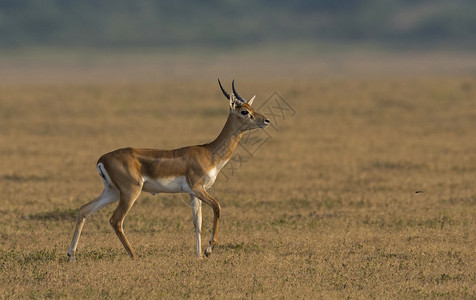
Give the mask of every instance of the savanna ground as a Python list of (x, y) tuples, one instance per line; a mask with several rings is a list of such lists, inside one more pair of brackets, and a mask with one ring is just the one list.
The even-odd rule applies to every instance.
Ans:
[[(214, 79), (191, 76), (181, 81), (176, 76), (141, 79), (131, 74), (130, 81), (61, 80), (30, 77), (23, 82), (18, 72), (11, 82), (2, 83), (0, 91), (0, 188), (2, 192), (0, 224), (0, 292), (2, 298), (345, 298), (418, 298), (427, 297), (476, 298), (476, 77), (464, 75), (368, 76), (330, 79), (324, 76), (238, 78), (237, 85), (242, 96), (259, 95), (254, 105), (269, 116), (275, 127), (257, 133), (245, 147), (238, 150), (234, 165), (218, 178), (212, 191), (222, 207), (218, 244), (211, 257), (199, 261), (194, 258), (194, 230), (188, 196), (142, 194), (127, 217), (123, 228), (140, 258), (131, 261), (107, 222), (115, 205), (104, 208), (87, 220), (79, 245), (75, 264), (65, 260), (79, 206), (95, 198), (103, 187), (94, 165), (101, 154), (120, 147), (129, 146), (167, 149), (210, 141), (218, 134), (227, 117), (227, 104)], [(202, 244), (207, 245), (212, 219), (211, 208), (205, 205)], [(278, 98), (264, 101), (276, 90), (286, 102)], [(280, 111), (276, 106), (286, 104), (287, 111)], [(228, 85), (233, 76), (222, 79)]]

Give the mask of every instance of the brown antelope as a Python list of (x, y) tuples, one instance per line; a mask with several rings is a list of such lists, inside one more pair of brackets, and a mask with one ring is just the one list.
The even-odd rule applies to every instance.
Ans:
[(251, 106), (255, 96), (247, 101), (238, 95), (232, 82), (232, 94), (227, 93), (218, 79), (221, 90), (229, 101), (229, 115), (223, 129), (216, 139), (209, 143), (201, 145), (190, 146), (172, 150), (162, 150), (127, 148), (119, 149), (101, 156), (97, 163), (97, 168), (105, 187), (101, 195), (94, 200), (80, 207), (77, 221), (73, 237), (68, 253), (69, 259), (73, 261), (81, 232), (87, 218), (100, 209), (112, 203), (119, 201), (110, 219), (110, 223), (131, 258), (135, 259), (136, 255), (123, 231), (123, 222), (128, 212), (142, 191), (153, 194), (160, 193), (186, 193), (190, 195), (196, 238), (196, 256), (201, 259), (201, 226), (202, 222), (201, 205), (202, 201), (211, 206), (214, 213), (214, 217), (211, 236), (208, 247), (204, 252), (206, 256), (210, 255), (217, 242), (218, 223), (221, 209), (219, 204), (207, 191), (213, 184), (218, 174), (230, 158), (242, 136), (244, 131), (268, 126), (270, 122), (265, 116), (253, 110)]

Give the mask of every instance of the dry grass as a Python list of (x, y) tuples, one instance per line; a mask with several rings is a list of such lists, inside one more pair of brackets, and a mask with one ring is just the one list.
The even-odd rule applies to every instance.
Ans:
[[(74, 226), (77, 208), (98, 195), (103, 187), (95, 168), (96, 159), (103, 153), (124, 146), (170, 148), (209, 141), (217, 135), (226, 119), (227, 106), (214, 81), (167, 82), (122, 84), (54, 85), (15, 84), (0, 87), (0, 187), (2, 194), (0, 225), (0, 289), (2, 298), (344, 298), (476, 298), (476, 194), (475, 189), (476, 167), (476, 80), (472, 78), (408, 78), (403, 79), (281, 80), (239, 81), (243, 96), (258, 94), (255, 106), (261, 105), (267, 96), (276, 89), (296, 111), (296, 115), (274, 120), (280, 131), (269, 129), (270, 139), (251, 157), (244, 155), (247, 159), (230, 178), (219, 177), (213, 191), (223, 208), (218, 244), (211, 258), (198, 261), (194, 258), (194, 232), (188, 198), (177, 195), (141, 196), (126, 219), (125, 230), (140, 259), (131, 261), (107, 222), (114, 206), (105, 208), (88, 219), (79, 244), (77, 262), (72, 264), (65, 260)], [(208, 237), (212, 217), (210, 208), (204, 207), (204, 243)]]

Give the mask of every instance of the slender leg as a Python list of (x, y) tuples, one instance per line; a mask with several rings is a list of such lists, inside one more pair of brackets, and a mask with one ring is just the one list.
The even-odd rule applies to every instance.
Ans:
[(120, 191), (120, 200), (118, 205), (110, 219), (110, 223), (125, 249), (132, 259), (137, 257), (131, 245), (127, 239), (124, 233), (123, 228), (123, 222), (128, 212), (140, 194), (141, 190), (141, 187), (135, 187), (128, 191)]
[(195, 229), (196, 239), (196, 257), (200, 259), (202, 258), (201, 249), (201, 233), (202, 219), (201, 204), (201, 200), (198, 198), (192, 195), (190, 195), (191, 199), (191, 203), (193, 216), (193, 221)]
[(70, 261), (74, 261), (78, 242), (85, 222), (88, 217), (102, 208), (110, 204), (119, 200), (119, 193), (116, 189), (112, 187), (106, 186), (102, 194), (98, 197), (92, 201), (80, 207), (77, 221), (76, 226), (71, 244), (67, 254)]
[(208, 257), (212, 252), (213, 247), (217, 244), (218, 221), (219, 221), (221, 209), (220, 205), (206, 190), (201, 187), (198, 188), (193, 190), (196, 196), (206, 203), (212, 207), (214, 214), (214, 218), (211, 237), (209, 242), (209, 246), (207, 248), (204, 252), (204, 254)]

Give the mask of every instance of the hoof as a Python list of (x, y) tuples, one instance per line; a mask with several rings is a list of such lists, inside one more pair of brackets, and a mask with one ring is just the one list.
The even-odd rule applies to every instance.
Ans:
[(68, 261), (73, 262), (75, 261), (75, 256), (70, 254), (68, 251), (67, 255), (68, 257)]
[(205, 249), (204, 254), (207, 258), (208, 257), (211, 255), (211, 250), (210, 253), (207, 249), (206, 251)]

